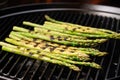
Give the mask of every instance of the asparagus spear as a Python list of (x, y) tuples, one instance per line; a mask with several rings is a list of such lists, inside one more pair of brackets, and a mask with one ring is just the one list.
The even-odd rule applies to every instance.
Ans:
[(12, 48), (17, 48), (17, 47), (3, 42), (0, 42), (0, 45), (3, 46), (8, 46)]
[(52, 63), (54, 64), (63, 65), (70, 68), (71, 69), (73, 69), (75, 71), (80, 71), (79, 67), (78, 67), (73, 64), (72, 64), (65, 62), (55, 59), (51, 59), (51, 58), (38, 54), (40, 55), (36, 54), (32, 54), (31, 56), (31, 53), (22, 51), (18, 49), (9, 47), (7, 46), (3, 46), (2, 49), (3, 50), (5, 51), (14, 53), (25, 56), (39, 60), (40, 60)]
[(16, 26), (13, 26), (13, 30), (24, 32), (29, 32), (29, 30), (27, 29)]
[(107, 52), (102, 52), (96, 49), (92, 48), (79, 48), (82, 52), (83, 50), (83, 54), (85, 52), (87, 54), (94, 56), (104, 56), (108, 54)]

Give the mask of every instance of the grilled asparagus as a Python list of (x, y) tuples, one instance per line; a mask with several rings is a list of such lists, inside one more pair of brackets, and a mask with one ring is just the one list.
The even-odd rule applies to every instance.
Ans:
[[(75, 66), (77, 65), (72, 64), (62, 61), (55, 59), (44, 56), (43, 54), (45, 54), (45, 53), (41, 54), (37, 55), (39, 54), (34, 54), (27, 52), (26, 52), (23, 50), (18, 49), (16, 48), (12, 48), (7, 46), (3, 46), (2, 49), (3, 50), (9, 52), (10, 52), (21, 55), (25, 56), (39, 60), (40, 60), (52, 63), (65, 66), (70, 68), (71, 69), (75, 71), (80, 71), (79, 67)], [(46, 54), (47, 54), (48, 53), (46, 53)], [(97, 64), (97, 66), (98, 66), (98, 65)]]
[[(67, 36), (62, 36), (58, 34), (54, 35), (53, 33), (47, 33), (45, 30), (45, 33), (43, 29), (41, 29), (41, 33), (39, 30), (39, 32), (29, 31), (29, 33), (27, 32), (22, 32), (19, 34), (21, 34), (25, 36), (33, 38), (37, 38), (49, 41), (61, 44), (69, 45), (76, 46), (85, 46), (83, 47), (88, 46), (94, 46), (92, 47), (96, 46), (101, 43), (105, 42), (107, 39), (97, 39), (91, 40), (93, 39), (88, 39), (84, 40), (86, 39), (80, 39), (82, 40), (77, 39)], [(13, 30), (17, 30), (15, 29), (13, 28)], [(18, 27), (17, 32), (19, 29)], [(20, 30), (21, 32), (21, 29)]]
[[(83, 48), (71, 47), (58, 44), (45, 41), (38, 39), (34, 39), (27, 37), (26, 39), (26, 37), (19, 34), (15, 32), (11, 32), (9, 36), (9, 37), (15, 39), (16, 40), (25, 40), (23, 41), (30, 44), (31, 41), (32, 43), (35, 42), (35, 44), (33, 45), (37, 46), (38, 45), (42, 48), (43, 47), (47, 49), (45, 50), (51, 51), (55, 51), (56, 50), (58, 54), (58, 52), (61, 53), (61, 52), (66, 54), (67, 53), (71, 54), (72, 53), (77, 53), (75, 52), (79, 53), (83, 53), (88, 54), (94, 56), (103, 56), (107, 54), (106, 52), (101, 52), (95, 49), (91, 48)], [(11, 37), (12, 36), (14, 37)], [(17, 39), (16, 38), (17, 36)]]
[[(0, 45), (2, 45), (2, 50), (18, 54), (32, 58), (48, 62), (60, 65), (63, 65), (72, 69), (76, 71), (80, 71), (79, 67), (75, 65), (81, 65), (88, 66), (99, 69), (101, 68), (101, 66), (93, 62), (85, 62), (90, 59), (89, 56), (89, 55), (96, 56), (103, 56), (107, 54), (106, 52), (100, 52), (99, 50), (92, 48), (88, 48), (88, 47), (92, 47), (104, 42), (109, 38), (120, 39), (120, 34), (112, 31), (103, 29), (93, 28), (87, 26), (83, 26), (66, 22), (58, 21), (54, 19), (53, 19), (46, 15), (45, 18), (49, 21), (44, 21), (46, 22), (42, 25), (26, 21), (23, 22), (24, 25), (26, 25), (30, 26), (34, 28), (34, 30), (31, 30), (23, 28), (16, 26), (13, 27), (13, 31), (10, 33), (9, 38), (6, 38), (5, 41), (7, 42), (0, 42)], [(80, 47), (82, 48), (77, 47), (72, 47), (74, 46), (82, 46)], [(87, 48), (83, 48), (82, 47), (86, 47), (87, 46)]]
[[(82, 31), (85, 31), (83, 29), (87, 30), (91, 30), (95, 31), (91, 33), (97, 33), (95, 32), (99, 33), (99, 31), (101, 35), (102, 31), (104, 35), (104, 33), (113, 34), (119, 34), (115, 32), (110, 30), (104, 29), (92, 28), (93, 27), (84, 26), (76, 24), (74, 24), (66, 22), (59, 21), (52, 18), (47, 15), (45, 15), (46, 20), (50, 21), (51, 22), (59, 24), (63, 24), (71, 27), (77, 27), (79, 28), (77, 29), (82, 28)], [(79, 30), (78, 29), (78, 31), (79, 31)], [(81, 30), (80, 29), (80, 31), (81, 31)]]

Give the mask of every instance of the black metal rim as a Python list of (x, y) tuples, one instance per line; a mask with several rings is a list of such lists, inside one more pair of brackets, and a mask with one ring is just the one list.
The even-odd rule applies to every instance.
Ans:
[(1, 9), (0, 10), (1, 13), (3, 13), (3, 15), (0, 15), (1, 17), (7, 15), (11, 14), (9, 15), (16, 13), (14, 12), (20, 13), (18, 12), (25, 11), (26, 12), (28, 10), (32, 10), (30, 11), (31, 13), (33, 9), (33, 12), (35, 10), (36, 11), (38, 9), (42, 11), (44, 8), (45, 10), (44, 11), (49, 9), (50, 10), (63, 10), (61, 9), (66, 10), (74, 10), (72, 11), (76, 10), (80, 11), (80, 10), (84, 11), (85, 10), (89, 12), (91, 11), (98, 12), (107, 13), (115, 15), (120, 15), (120, 9), (116, 7), (107, 6), (101, 5), (93, 5), (87, 4), (73, 3), (34, 3), (32, 4), (26, 4), (15, 6), (5, 8)]

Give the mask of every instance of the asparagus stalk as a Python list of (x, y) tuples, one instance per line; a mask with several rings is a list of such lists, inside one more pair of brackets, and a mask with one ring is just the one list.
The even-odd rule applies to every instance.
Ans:
[(18, 49), (9, 47), (8, 46), (4, 46), (3, 45), (2, 50), (9, 52), (10, 52), (24, 56), (25, 56), (39, 60), (45, 61), (51, 63), (61, 65), (63, 65), (70, 68), (71, 69), (75, 71), (80, 71), (79, 67), (78, 67), (73, 64), (72, 64), (65, 62), (55, 59), (51, 59), (51, 58), (38, 54), (40, 55), (36, 54), (32, 54), (31, 56), (31, 53), (22, 51)]
[(79, 48), (82, 52), (83, 50), (83, 54), (85, 52), (87, 54), (94, 56), (104, 56), (108, 54), (107, 52), (102, 52), (96, 49), (92, 48)]
[(27, 29), (16, 26), (13, 26), (13, 30), (24, 32), (29, 32), (29, 30)]
[(12, 48), (18, 48), (16, 46), (12, 45), (2, 42), (0, 42), (0, 45), (3, 46), (8, 46)]
[(25, 39), (23, 40), (33, 41), (33, 38), (31, 38), (21, 35), (17, 32), (12, 31), (9, 36), (11, 38), (16, 39), (14, 40), (18, 40)]

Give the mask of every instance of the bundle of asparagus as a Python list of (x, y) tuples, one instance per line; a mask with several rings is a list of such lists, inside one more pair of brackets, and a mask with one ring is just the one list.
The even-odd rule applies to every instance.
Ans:
[[(88, 60), (90, 60), (90, 55), (93, 56), (103, 56), (107, 54), (106, 52), (102, 52), (96, 49), (90, 47), (93, 47), (105, 42), (106, 41), (110, 38), (120, 39), (120, 34), (117, 33), (109, 30), (93, 28), (65, 22), (58, 21), (53, 19), (46, 15), (45, 18), (49, 21), (44, 21), (46, 22), (42, 25), (26, 21), (23, 21), (23, 24), (34, 28), (35, 29), (31, 30), (24, 28), (16, 26), (13, 27), (13, 32), (12, 30), (8, 38), (5, 39), (5, 42), (0, 42), (1, 47), (2, 45), (2, 50), (14, 53), (32, 58), (48, 62), (56, 64), (63, 65), (72, 69), (76, 71), (80, 71), (80, 69), (77, 65), (89, 66), (95, 68), (100, 69), (101, 67), (101, 66), (93, 62), (89, 62)], [(80, 48), (75, 46), (81, 46)]]
[[(76, 67), (76, 63), (78, 65), (88, 66), (99, 69), (101, 68), (101, 66), (93, 62), (88, 62), (89, 58), (90, 57), (86, 54), (89, 54), (89, 50), (87, 49), (85, 49), (87, 51), (84, 51), (84, 49), (85, 48), (80, 48), (81, 50), (81, 52), (76, 50), (74, 50), (75, 48), (73, 47), (69, 47), (62, 45), (57, 44), (44, 41), (40, 39), (36, 39), (27, 37), (16, 32), (11, 32), (8, 38), (5, 39), (6, 42), (0, 42), (0, 45), (2, 45), (2, 50), (14, 53), (25, 56), (39, 60), (41, 60), (52, 63), (66, 66), (67, 67), (76, 71), (80, 71), (79, 67), (77, 65)], [(98, 50), (92, 49), (90, 50), (94, 51), (96, 51)], [(72, 48), (73, 48), (73, 51), (74, 52), (71, 52)], [(62, 51), (63, 48), (66, 51)], [(101, 54), (102, 52), (97, 51)], [(83, 50), (84, 52), (82, 52)], [(103, 55), (104, 53), (103, 51)], [(92, 54), (91, 52), (90, 54)], [(65, 48), (66, 47), (66, 50)]]

